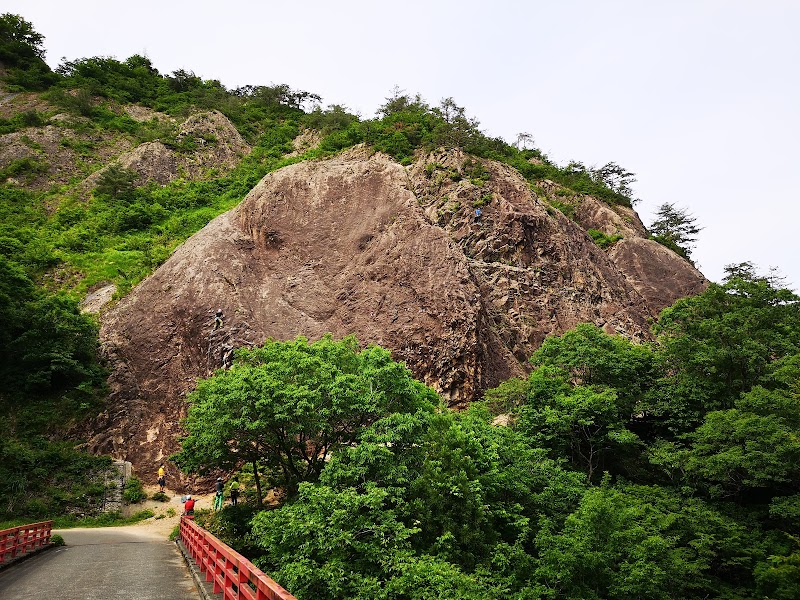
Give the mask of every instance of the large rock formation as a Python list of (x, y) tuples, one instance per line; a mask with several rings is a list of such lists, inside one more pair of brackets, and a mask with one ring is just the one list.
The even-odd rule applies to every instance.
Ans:
[[(643, 237), (647, 234), (633, 211), (622, 208), (609, 209), (590, 198), (581, 198), (583, 225), (547, 204), (547, 189), (539, 198), (517, 171), (496, 162), (475, 160), (455, 151), (431, 154), (406, 169), (383, 155), (358, 148), (328, 160), (298, 163), (266, 176), (236, 209), (220, 216), (183, 244), (163, 266), (102, 317), (101, 339), (112, 368), (110, 408), (96, 421), (92, 449), (130, 460), (147, 476), (176, 448), (186, 392), (224, 363), (230, 348), (261, 343), (268, 337), (279, 339), (354, 334), (364, 343), (381, 344), (453, 405), (459, 407), (509, 377), (527, 372), (527, 358), (548, 334), (563, 332), (581, 322), (593, 322), (606, 330), (639, 339), (648, 337), (648, 320), (680, 296), (701, 291), (706, 280), (686, 262)], [(609, 253), (599, 248), (585, 232), (589, 224), (625, 235)], [(212, 332), (213, 313), (220, 307), (225, 313), (224, 327)]]

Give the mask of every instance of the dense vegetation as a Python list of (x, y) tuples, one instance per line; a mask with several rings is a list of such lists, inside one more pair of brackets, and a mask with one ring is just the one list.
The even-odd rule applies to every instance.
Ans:
[[(486, 394), (485, 401), (460, 414), (437, 407), (424, 387), (413, 387), (397, 364), (374, 386), (374, 368), (353, 368), (361, 356), (388, 358), (374, 347), (359, 355), (352, 340), (272, 343), (253, 353), (241, 353), (230, 371), (219, 372), (193, 395), (185, 457), (196, 457), (207, 467), (244, 463), (263, 465), (288, 494), (281, 506), (260, 512), (254, 505), (226, 509), (208, 525), (253, 556), (262, 567), (300, 598), (654, 598), (765, 598), (787, 600), (800, 596), (800, 438), (800, 299), (771, 278), (758, 276), (748, 264), (732, 268), (725, 282), (665, 310), (654, 329), (659, 342), (641, 346), (587, 324), (547, 341), (530, 359), (535, 369), (527, 380), (511, 380)], [(330, 452), (330, 462), (287, 485), (286, 460), (302, 464), (321, 452)], [(417, 397), (403, 408), (385, 402), (384, 389), (408, 391)], [(255, 443), (272, 437), (307, 442), (288, 446)], [(247, 436), (227, 430), (223, 423), (238, 423)], [(496, 414), (503, 414), (508, 426), (493, 425)], [(324, 438), (331, 432), (347, 433), (344, 438)]]

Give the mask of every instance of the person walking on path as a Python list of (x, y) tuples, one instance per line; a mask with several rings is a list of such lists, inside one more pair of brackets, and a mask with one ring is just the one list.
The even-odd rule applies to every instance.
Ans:
[(162, 462), (158, 470), (158, 484), (160, 488), (160, 491), (162, 494), (165, 490), (165, 470)]

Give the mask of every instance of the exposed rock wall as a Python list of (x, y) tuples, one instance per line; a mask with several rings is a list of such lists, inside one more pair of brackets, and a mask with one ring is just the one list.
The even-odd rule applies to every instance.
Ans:
[[(407, 169), (381, 155), (357, 148), (329, 160), (299, 163), (266, 176), (237, 208), (219, 217), (181, 246), (170, 259), (102, 318), (101, 340), (113, 370), (110, 382), (113, 396), (108, 411), (98, 418), (90, 447), (131, 461), (146, 476), (177, 447), (180, 418), (186, 414), (185, 394), (222, 364), (231, 348), (262, 343), (268, 337), (284, 340), (303, 335), (313, 340), (330, 331), (337, 337), (353, 333), (364, 343), (381, 344), (453, 405), (459, 407), (509, 377), (527, 373), (527, 359), (545, 337), (586, 321), (639, 340), (648, 336), (648, 320), (669, 303), (666, 298), (700, 291), (705, 281), (686, 261), (672, 262), (640, 235), (646, 233), (631, 210), (624, 245), (608, 253), (597, 247), (582, 227), (532, 193), (526, 181), (512, 168), (489, 161), (476, 161), (456, 151), (429, 155)], [(220, 307), (225, 312), (224, 327), (212, 332), (213, 313)], [(664, 275), (667, 269), (679, 283), (676, 290)]]

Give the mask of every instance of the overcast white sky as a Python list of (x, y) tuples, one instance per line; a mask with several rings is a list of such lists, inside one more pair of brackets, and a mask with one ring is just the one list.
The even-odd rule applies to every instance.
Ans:
[(643, 200), (636, 208), (647, 226), (659, 205), (669, 202), (688, 209), (703, 227), (693, 257), (709, 279), (720, 281), (725, 264), (752, 261), (764, 272), (776, 266), (793, 289), (800, 290), (800, 199), (795, 181), (800, 169), (800, 0), (673, 0), (666, 2), (583, 0), (534, 1), (412, 0), (385, 3), (378, 0), (227, 1), (4, 0), (1, 10), (22, 15), (46, 38), (47, 60), (54, 67), (65, 57), (113, 56), (122, 60), (135, 53), (145, 54), (163, 74), (182, 68), (229, 86), (280, 83), (322, 95), (324, 104), (343, 104), (369, 118), (395, 85), (432, 103), (449, 96), (480, 121), (484, 132), (513, 142), (519, 132), (531, 132), (538, 146), (560, 165), (574, 158), (592, 166), (614, 161), (637, 174), (636, 195)]

